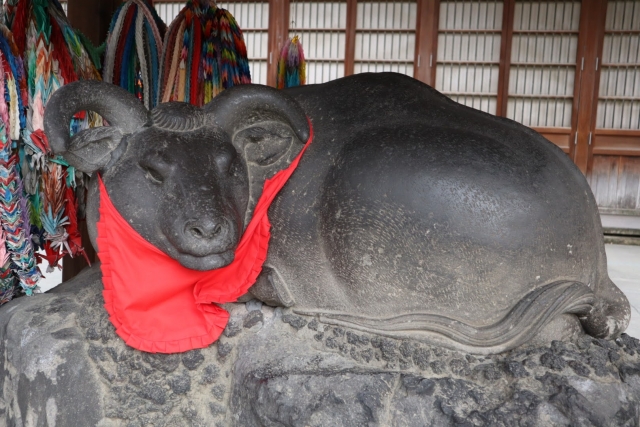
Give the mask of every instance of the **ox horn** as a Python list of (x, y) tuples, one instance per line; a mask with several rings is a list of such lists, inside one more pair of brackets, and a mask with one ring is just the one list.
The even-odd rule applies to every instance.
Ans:
[(72, 117), (80, 111), (92, 111), (101, 115), (109, 124), (112, 129), (116, 128), (121, 135), (133, 133), (148, 122), (149, 113), (139, 100), (125, 90), (112, 84), (91, 80), (85, 80), (68, 84), (62, 87), (55, 92), (47, 103), (44, 116), (44, 128), (50, 145), (55, 154), (64, 155), (74, 145), (78, 145), (73, 143), (77, 138), (87, 141), (93, 139), (86, 133), (95, 131), (96, 136), (105, 134), (106, 129), (97, 128), (86, 130), (71, 138), (69, 128)]
[(307, 118), (300, 105), (293, 99), (282, 91), (262, 85), (253, 84), (236, 86), (226, 90), (217, 96), (205, 106), (204, 110), (215, 125), (225, 130), (232, 138), (237, 131), (262, 121), (272, 119), (279, 120), (289, 125), (301, 142), (306, 142), (309, 136), (309, 126)]

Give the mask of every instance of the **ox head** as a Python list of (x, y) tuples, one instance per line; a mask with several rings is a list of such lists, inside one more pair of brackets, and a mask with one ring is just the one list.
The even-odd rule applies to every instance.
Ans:
[[(52, 97), (47, 106), (44, 119), (45, 131), (54, 152), (63, 156), (72, 166), (92, 176), (87, 205), (87, 221), (92, 243), (96, 249), (96, 223), (98, 219), (99, 197), (96, 172), (100, 172), (110, 198), (119, 212), (142, 237), (186, 267), (198, 270), (207, 270), (223, 267), (233, 260), (235, 249), (260, 194), (264, 180), (287, 166), (301, 149), (309, 134), (306, 116), (298, 104), (282, 92), (264, 86), (254, 85), (241, 86), (225, 91), (202, 109), (183, 103), (165, 103), (149, 112), (134, 96), (114, 85), (93, 81), (82, 81), (62, 87)], [(94, 111), (107, 120), (109, 126), (84, 130), (70, 138), (68, 124), (75, 113), (86, 110)]]

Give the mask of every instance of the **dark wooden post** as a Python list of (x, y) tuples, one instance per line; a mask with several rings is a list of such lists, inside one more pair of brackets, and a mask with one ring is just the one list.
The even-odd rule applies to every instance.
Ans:
[(436, 80), (436, 63), (438, 42), (439, 10), (439, 0), (418, 0), (417, 9), (416, 35), (414, 69), (414, 77), (419, 80), (432, 86), (435, 86)]
[(357, 0), (347, 0), (346, 26), (345, 69), (344, 75), (347, 76), (354, 74), (355, 68), (356, 33), (357, 21)]
[[(68, 0), (68, 7), (67, 12), (68, 18), (72, 26), (83, 33), (91, 40), (94, 45), (98, 46), (106, 40), (109, 26), (112, 16), (116, 9), (121, 4), (121, 0)], [(73, 258), (66, 256), (63, 260), (63, 269), (62, 280), (65, 281), (71, 279), (87, 266), (85, 259), (81, 256)], [(82, 244), (86, 251), (89, 260), (93, 262), (97, 259), (96, 254), (89, 240), (85, 221), (80, 221), (78, 225), (82, 238)]]
[(512, 48), (513, 31), (515, 7), (515, 0), (505, 0), (503, 8), (503, 18), (501, 38), (501, 45), (497, 102), (496, 115), (506, 117), (507, 113), (509, 83)]
[(572, 135), (574, 142), (572, 157), (579, 169), (586, 175), (592, 150), (592, 126), (595, 122), (595, 114), (597, 105), (599, 74), (597, 62), (603, 43), (606, 14), (606, 0), (584, 0), (582, 4), (581, 17), (577, 53), (576, 94), (574, 98), (574, 112), (572, 120)]
[(277, 82), (277, 70), (278, 56), (284, 43), (289, 38), (290, 4), (289, 0), (269, 0), (269, 18), (268, 41), (267, 76), (267, 85), (275, 87)]
[(97, 46), (106, 40), (107, 35), (111, 19), (113, 14), (117, 8), (122, 2), (122, 0), (68, 0), (67, 17), (74, 28), (79, 30), (84, 34)]

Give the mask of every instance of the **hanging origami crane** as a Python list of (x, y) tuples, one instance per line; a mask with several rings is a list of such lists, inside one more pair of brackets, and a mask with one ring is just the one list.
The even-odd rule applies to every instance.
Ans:
[[(70, 25), (60, 4), (54, 0), (10, 0), (8, 22), (11, 22), (18, 51), (23, 52), (27, 77), (28, 111), (19, 149), (21, 170), (24, 183), (24, 189), (29, 201), (29, 218), (34, 227), (34, 241), (45, 249), (45, 257), (51, 266), (57, 266), (60, 259), (67, 254), (74, 256), (85, 253), (77, 226), (77, 214), (78, 206), (75, 188), (81, 197), (84, 193), (84, 178), (81, 173), (68, 166), (62, 158), (53, 156), (43, 129), (43, 115), (46, 104), (52, 93), (62, 85), (81, 79), (101, 79), (97, 69), (100, 54), (85, 37), (76, 32)], [(85, 128), (102, 125), (102, 118), (92, 112), (75, 115), (71, 125), (71, 132), (76, 133)]]
[(157, 104), (159, 86), (158, 81), (160, 70), (160, 60), (164, 34), (167, 28), (155, 10), (151, 0), (128, 0), (119, 7), (112, 18), (106, 47), (105, 62), (103, 69), (103, 80), (121, 86), (137, 96), (149, 110)]
[(280, 89), (298, 86), (306, 84), (306, 63), (302, 46), (298, 36), (295, 36), (286, 43), (282, 48), (278, 64), (277, 88)]
[(26, 82), (23, 64), (11, 33), (5, 25), (0, 24), (0, 305), (8, 302), (18, 292), (18, 283), (27, 294), (31, 294), (41, 276), (37, 267), (31, 237), (27, 203), (19, 173), (19, 160), (17, 146), (21, 130), (26, 124), (25, 112), (26, 90)]
[(190, 0), (169, 27), (166, 36), (162, 55), (160, 102), (183, 101), (201, 107), (223, 90), (235, 85), (251, 83), (247, 52), (242, 33), (231, 13), (224, 9), (217, 7), (213, 1), (205, 0)]

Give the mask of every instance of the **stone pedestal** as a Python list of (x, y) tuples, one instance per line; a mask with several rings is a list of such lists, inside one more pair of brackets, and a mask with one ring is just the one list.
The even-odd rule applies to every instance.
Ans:
[(475, 356), (415, 342), (390, 339), (323, 324), (316, 319), (265, 306), (256, 301), (225, 306), (233, 315), (223, 337), (210, 348), (172, 355), (147, 354), (129, 348), (115, 334), (104, 309), (99, 269), (95, 266), (48, 294), (15, 300), (0, 309), (2, 365), (2, 397), (0, 401), (0, 425), (39, 426), (326, 426), (637, 426), (640, 411), (640, 341), (625, 335), (613, 342), (584, 337), (573, 343), (554, 342), (548, 347), (525, 348), (496, 356)]

